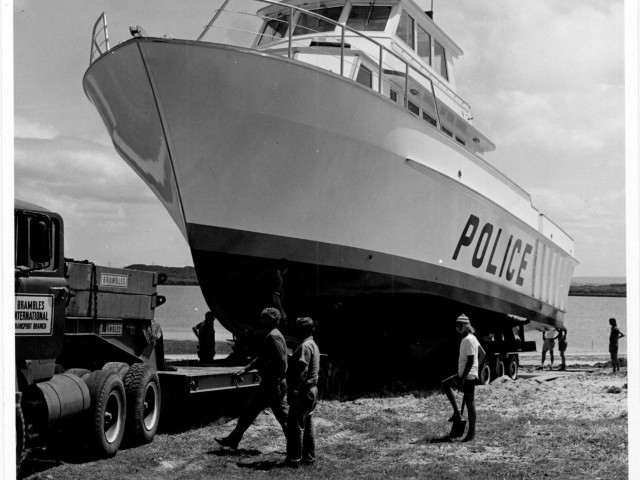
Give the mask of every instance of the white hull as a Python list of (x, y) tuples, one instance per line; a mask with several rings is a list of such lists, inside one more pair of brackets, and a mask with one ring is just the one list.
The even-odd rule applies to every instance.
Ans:
[[(241, 48), (174, 40), (146, 39), (127, 42), (93, 64), (85, 76), (85, 90), (101, 113), (119, 151), (162, 200), (190, 244), (206, 298), (223, 317), (227, 328), (239, 320), (227, 300), (230, 291), (214, 292), (223, 285), (207, 278), (223, 265), (229, 282), (242, 280), (229, 271), (254, 259), (261, 269), (267, 261), (286, 258), (299, 268), (304, 301), (313, 303), (324, 297), (337, 298), (370, 291), (372, 277), (380, 279), (377, 294), (426, 294), (494, 314), (515, 314), (554, 326), (562, 323), (571, 276), (576, 263), (568, 237), (532, 207), (528, 195), (488, 164), (396, 104), (370, 90), (340, 76), (291, 60)], [(352, 283), (341, 281), (347, 271), (359, 272)], [(315, 272), (323, 278), (308, 279)]]

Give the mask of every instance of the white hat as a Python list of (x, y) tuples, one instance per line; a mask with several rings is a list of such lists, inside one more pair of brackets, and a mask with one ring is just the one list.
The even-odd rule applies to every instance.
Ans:
[(461, 314), (457, 319), (456, 321), (457, 323), (470, 324), (470, 320), (469, 319), (465, 314)]

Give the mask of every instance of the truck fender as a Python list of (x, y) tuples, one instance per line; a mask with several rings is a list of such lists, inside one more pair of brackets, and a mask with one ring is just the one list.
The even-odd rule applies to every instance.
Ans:
[(54, 424), (65, 418), (71, 417), (89, 409), (90, 407), (90, 397), (89, 390), (85, 382), (75, 375), (63, 373), (63, 374), (54, 375), (50, 380), (35, 384), (42, 394), (47, 408), (47, 412), (46, 422), (50, 425)]

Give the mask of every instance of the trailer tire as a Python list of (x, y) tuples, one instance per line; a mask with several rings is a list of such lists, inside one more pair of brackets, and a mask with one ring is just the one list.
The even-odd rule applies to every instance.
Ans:
[(496, 379), (501, 377), (505, 375), (505, 365), (501, 355), (497, 354), (494, 363), (494, 367), (495, 377)]
[(133, 364), (125, 376), (124, 382), (128, 406), (127, 439), (136, 445), (145, 444), (152, 442), (159, 426), (161, 407), (161, 395), (159, 377), (154, 367), (149, 364)]
[(26, 431), (26, 426), (23, 412), (20, 404), (16, 404), (16, 476), (20, 469), (21, 465), (24, 455), (25, 451)]
[(486, 361), (483, 361), (479, 369), (479, 380), (481, 385), (488, 385), (491, 381), (492, 380), (491, 373), (491, 367), (488, 361), (484, 360)]
[(82, 380), (86, 380), (91, 373), (91, 371), (87, 369), (79, 368), (72, 368), (65, 370), (65, 372), (63, 373), (71, 374), (75, 375)]
[(115, 373), (102, 370), (98, 370), (91, 373), (86, 381), (89, 390), (91, 401), (90, 416), (88, 424), (89, 430), (89, 447), (93, 452), (102, 457), (111, 457), (116, 454), (122, 442), (126, 423), (126, 397), (123, 382)]
[(129, 369), (129, 365), (123, 362), (107, 362), (102, 368), (101, 370), (116, 373), (123, 381)]
[(507, 374), (511, 379), (516, 380), (517, 380), (518, 376), (518, 370), (519, 366), (518, 357), (515, 355), (509, 355), (507, 361)]

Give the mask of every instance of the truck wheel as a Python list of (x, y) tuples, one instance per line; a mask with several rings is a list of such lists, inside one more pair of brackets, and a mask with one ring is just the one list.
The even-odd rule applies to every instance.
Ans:
[(156, 369), (150, 364), (133, 364), (125, 376), (124, 383), (127, 396), (128, 412), (127, 435), (134, 444), (144, 444), (152, 442), (159, 426), (161, 403), (160, 384)]
[(514, 355), (510, 355), (508, 358), (507, 365), (507, 373), (510, 378), (514, 380), (518, 379), (518, 357)]
[(492, 380), (491, 375), (491, 367), (489, 363), (485, 360), (481, 365), (479, 369), (479, 378), (482, 385), (488, 385), (491, 381)]
[(501, 355), (496, 355), (494, 366), (494, 369), (496, 376), (495, 378), (499, 378), (505, 375), (505, 367), (504, 362)]
[(129, 369), (129, 365), (123, 362), (107, 362), (102, 368), (102, 370), (115, 373), (122, 379), (124, 379)]
[(16, 403), (16, 474), (19, 472), (24, 455), (25, 450), (26, 428), (25, 421), (21, 405)]
[(121, 444), (125, 430), (126, 416), (126, 399), (124, 386), (122, 381), (116, 373), (100, 370), (91, 373), (86, 381), (89, 390), (91, 401), (89, 428), (89, 446), (97, 454), (102, 457), (111, 457), (116, 454)]
[(71, 374), (75, 375), (81, 379), (86, 381), (86, 380), (91, 373), (91, 371), (87, 369), (79, 368), (72, 368), (65, 370), (65, 372), (63, 373)]

